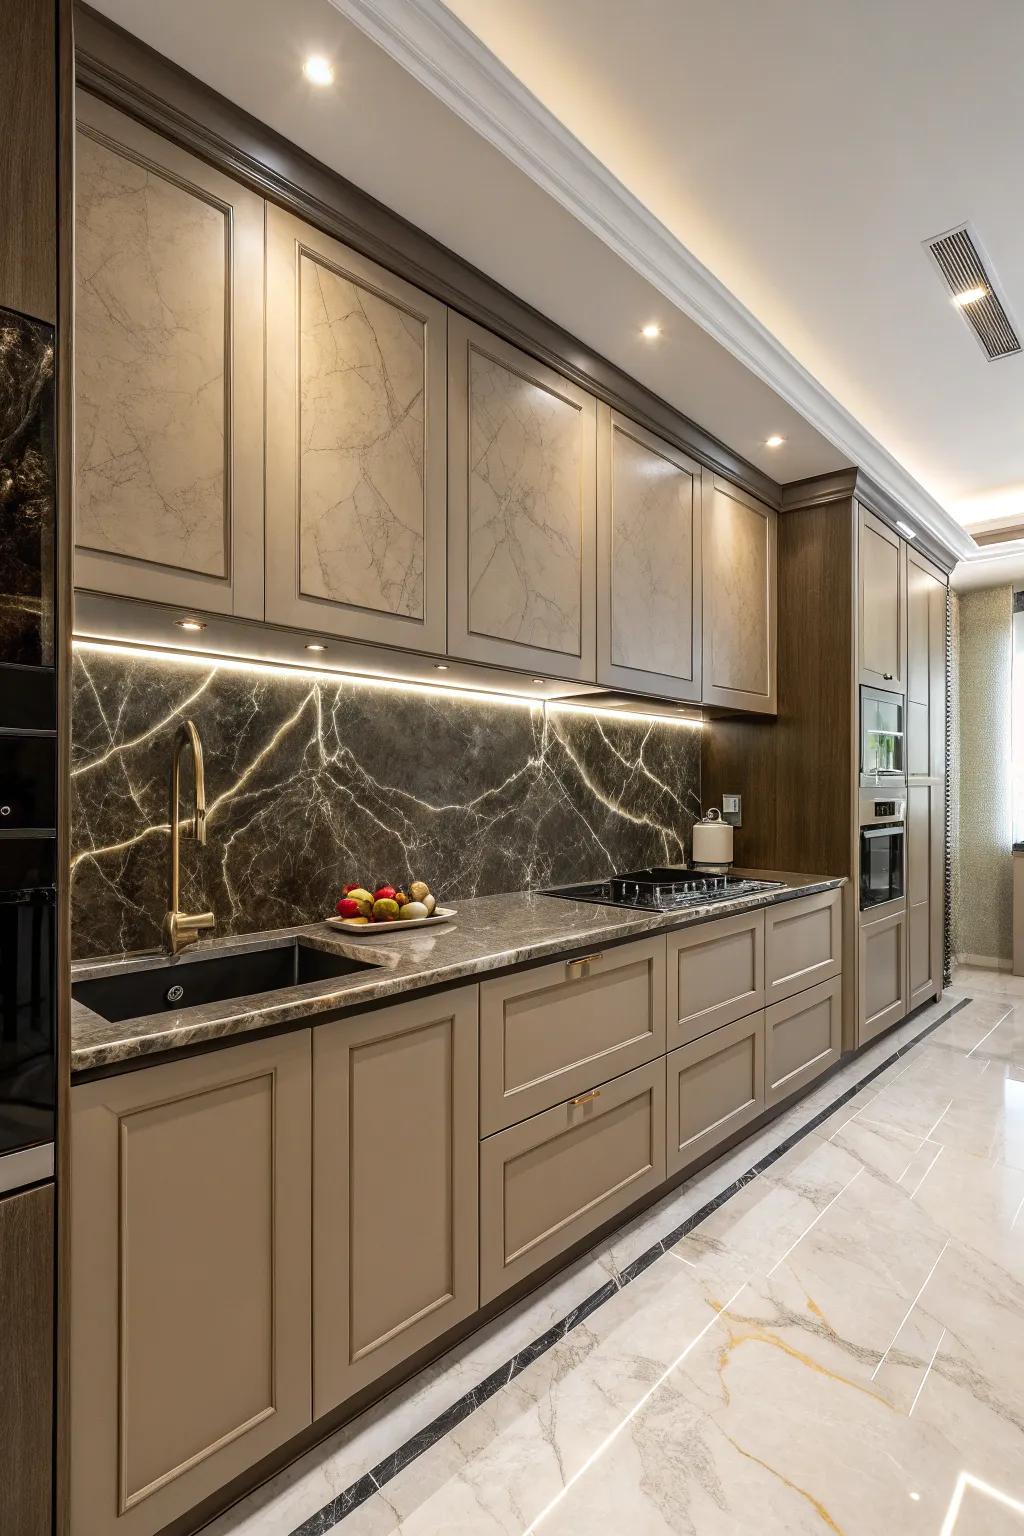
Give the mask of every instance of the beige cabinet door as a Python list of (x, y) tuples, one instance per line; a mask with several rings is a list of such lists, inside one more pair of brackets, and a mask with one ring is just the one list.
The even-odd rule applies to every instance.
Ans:
[(477, 1247), (478, 1219), (477, 990), (469, 986), (321, 1026), (314, 1032), (313, 1327), (314, 1349), (314, 1416), (321, 1416), (473, 1312), (478, 1306)]
[(456, 657), (561, 678), (595, 681), (595, 544), (596, 402), (585, 391), (479, 326), (450, 311), (449, 318), (448, 649)]
[(267, 205), (267, 618), (277, 623), (369, 642), (443, 653), (445, 643), (446, 313), (444, 305), (286, 212)]
[(868, 922), (861, 921), (859, 936), (859, 1023), (858, 1044), (862, 1045), (902, 1019), (907, 1011), (906, 954), (907, 914), (904, 907)]
[(942, 994), (943, 864), (945, 827), (944, 781), (911, 781), (908, 786), (906, 839), (907, 849), (907, 929), (908, 1011)]
[(907, 547), (907, 710), (906, 721), (908, 774), (912, 777), (942, 778), (945, 774), (945, 693), (946, 685), (945, 618), (947, 583), (944, 574), (913, 548)]
[(665, 1053), (665, 938), (660, 936), (567, 961), (562, 960), (480, 983), (480, 1134), (487, 1135), (559, 1103), (599, 1081), (613, 1077)]
[(762, 1009), (667, 1054), (666, 1121), (667, 1154), (666, 1175), (670, 1176), (685, 1169), (755, 1119), (765, 1108), (764, 1043), (764, 1013)]
[(75, 353), (75, 586), (192, 609), (263, 619), (263, 389), (264, 203), (258, 196), (113, 108), (80, 91), (77, 99)]
[(310, 1291), (310, 1034), (300, 1030), (74, 1087), (71, 1114), (71, 1526), (77, 1536), (151, 1536), (311, 1423)]
[(671, 1049), (703, 1036), (723, 1025), (763, 1007), (765, 996), (765, 915), (763, 909), (697, 924), (667, 935), (668, 980), (667, 1001), (668, 1016), (667, 1045)]
[(606, 685), (686, 700), (699, 700), (701, 684), (701, 569), (700, 466), (681, 452), (602, 404), (598, 407), (597, 552), (597, 681)]
[(480, 1301), (485, 1304), (665, 1181), (665, 1059), (660, 1058), (490, 1137), (480, 1143)]
[(765, 1011), (765, 1104), (771, 1107), (807, 1085), (840, 1059), (842, 1019), (842, 984), (840, 975), (833, 978), (772, 1005)]
[(765, 908), (765, 1003), (771, 1005), (839, 974), (842, 967), (842, 891), (837, 889), (781, 902)]
[(859, 525), (859, 611), (860, 683), (894, 691), (902, 691), (904, 687), (904, 655), (906, 611), (906, 568), (902, 540), (880, 519), (861, 506)]
[(703, 701), (755, 712), (776, 713), (777, 583), (777, 514), (747, 493), (716, 476), (705, 476), (702, 523), (703, 597)]

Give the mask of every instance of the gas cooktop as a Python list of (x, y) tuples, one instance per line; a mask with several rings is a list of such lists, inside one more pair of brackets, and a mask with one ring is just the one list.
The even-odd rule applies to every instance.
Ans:
[(542, 893), (565, 899), (666, 912), (781, 889), (785, 882), (751, 879), (722, 875), (706, 875), (680, 868), (667, 867), (646, 869), (615, 876), (602, 881), (550, 889)]

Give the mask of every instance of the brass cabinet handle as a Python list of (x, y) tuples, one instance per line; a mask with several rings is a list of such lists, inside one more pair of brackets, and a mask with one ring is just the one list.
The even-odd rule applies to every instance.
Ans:
[(581, 1106), (598, 1099), (601, 1095), (600, 1089), (595, 1089), (578, 1097), (572, 1098), (569, 1102), (571, 1107), (576, 1107)]
[(566, 974), (571, 979), (582, 979), (589, 975), (590, 964), (603, 960), (603, 953), (596, 953), (566, 961)]

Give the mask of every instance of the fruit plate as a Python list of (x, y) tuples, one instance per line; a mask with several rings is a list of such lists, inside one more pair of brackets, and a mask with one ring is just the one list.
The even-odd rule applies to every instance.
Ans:
[(386, 922), (361, 923), (350, 918), (331, 917), (324, 920), (328, 926), (359, 936), (382, 936), (418, 930), (419, 927), (439, 925), (448, 922), (457, 915), (457, 909), (438, 907), (430, 917)]

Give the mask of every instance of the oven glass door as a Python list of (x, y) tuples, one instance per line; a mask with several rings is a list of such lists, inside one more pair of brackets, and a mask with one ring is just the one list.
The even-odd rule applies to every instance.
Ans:
[(904, 852), (905, 830), (903, 824), (861, 827), (860, 888), (860, 906), (862, 910), (902, 898), (904, 894)]
[(51, 889), (0, 891), (0, 1155), (52, 1139), (55, 1095), (55, 892)]

